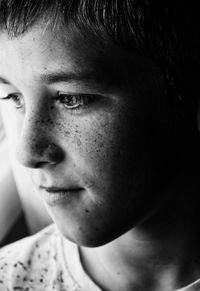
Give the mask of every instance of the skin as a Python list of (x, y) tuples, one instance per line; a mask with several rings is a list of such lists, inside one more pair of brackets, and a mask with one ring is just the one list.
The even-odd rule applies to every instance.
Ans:
[[(183, 214), (178, 219), (175, 225), (173, 218), (178, 209), (179, 199), (174, 194), (178, 189), (183, 194), (180, 188), (180, 173), (177, 160), (173, 158), (178, 153), (179, 141), (172, 128), (175, 118), (170, 112), (164, 92), (164, 86), (158, 70), (152, 62), (136, 54), (117, 47), (109, 41), (99, 40), (89, 35), (86, 39), (69, 28), (64, 30), (58, 29), (53, 32), (39, 24), (22, 36), (10, 39), (5, 31), (0, 34), (0, 76), (8, 81), (8, 84), (0, 84), (0, 97), (3, 117), (12, 155), (16, 155), (18, 162), (25, 166), (38, 192), (43, 196), (39, 186), (54, 186), (65, 188), (74, 186), (81, 187), (82, 191), (57, 204), (44, 202), (51, 216), (65, 237), (76, 243), (86, 247), (81, 247), (82, 262), (86, 270), (97, 283), (106, 290), (144, 290), (148, 285), (149, 290), (168, 290), (169, 286), (173, 288), (189, 282), (196, 277), (198, 265), (186, 277), (179, 276), (184, 264), (182, 258), (186, 247), (181, 242), (188, 229), (183, 227)], [(89, 99), (84, 95), (84, 104), (80, 104), (76, 109), (71, 109), (61, 99), (55, 100), (58, 91), (67, 94), (88, 95)], [(51, 81), (40, 77), (62, 69), (69, 75), (84, 74), (83, 80), (70, 79)], [(12, 93), (19, 93), (17, 101), (2, 99)], [(169, 230), (168, 238), (163, 230), (166, 226)], [(174, 236), (178, 229), (179, 236)], [(176, 255), (178, 245), (180, 250)], [(192, 182), (188, 182), (190, 188)]]

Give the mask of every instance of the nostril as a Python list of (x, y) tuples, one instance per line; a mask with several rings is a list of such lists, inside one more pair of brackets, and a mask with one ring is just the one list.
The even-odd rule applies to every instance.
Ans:
[(24, 147), (19, 148), (17, 155), (18, 161), (23, 165), (27, 167), (34, 168), (40, 168), (47, 164), (57, 164), (61, 162), (64, 158), (65, 156), (64, 152), (59, 146), (54, 143), (49, 142), (44, 140), (39, 142), (37, 138), (33, 138), (33, 139), (25, 144)]
[(47, 162), (51, 164), (57, 164), (61, 162), (65, 157), (65, 153), (64, 152), (61, 148), (62, 147), (60, 147), (54, 143), (49, 143), (47, 148), (43, 149), (44, 155), (44, 157), (46, 161)]

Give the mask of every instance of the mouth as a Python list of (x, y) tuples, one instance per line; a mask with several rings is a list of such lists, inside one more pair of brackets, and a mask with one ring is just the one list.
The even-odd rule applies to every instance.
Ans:
[(84, 189), (82, 188), (70, 188), (66, 189), (55, 187), (46, 187), (40, 186), (39, 188), (41, 195), (44, 200), (48, 205), (52, 206), (56, 205), (69, 203), (76, 198), (82, 193)]

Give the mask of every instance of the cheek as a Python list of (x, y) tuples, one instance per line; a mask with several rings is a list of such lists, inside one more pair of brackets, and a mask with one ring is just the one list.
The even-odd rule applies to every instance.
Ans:
[(9, 109), (9, 106), (8, 106), (1, 104), (0, 109), (0, 113), (2, 116), (3, 125), (6, 136), (6, 139), (9, 150), (9, 154), (13, 157), (14, 157), (19, 137), (18, 134), (18, 130), (20, 127), (19, 123), (15, 117), (11, 112)]
[(104, 114), (88, 118), (84, 118), (80, 122), (73, 125), (71, 133), (69, 135), (69, 130), (65, 132), (65, 136), (69, 138), (70, 142), (69, 150), (74, 163), (81, 173), (83, 175), (90, 179), (91, 183), (100, 188), (109, 191), (109, 188), (117, 187), (122, 184), (126, 183), (127, 185), (131, 183), (132, 177), (137, 169), (136, 159), (140, 153), (141, 148), (136, 145), (142, 142), (137, 130), (134, 125), (134, 130), (130, 122), (135, 123), (120, 112), (116, 114)]

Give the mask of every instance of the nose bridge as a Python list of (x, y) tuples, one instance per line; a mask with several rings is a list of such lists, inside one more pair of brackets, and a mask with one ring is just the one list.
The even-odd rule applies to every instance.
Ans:
[(48, 132), (44, 130), (44, 122), (40, 122), (39, 120), (30, 119), (26, 118), (28, 119), (24, 122), (21, 134), (21, 144), (22, 148), (31, 154), (35, 156), (35, 155), (39, 154), (41, 155), (44, 151), (44, 150), (48, 143), (47, 142), (47, 138), (46, 133)]
[(25, 115), (21, 134), (21, 138), (26, 140), (23, 141), (30, 141), (30, 145), (33, 144), (37, 144), (42, 142), (44, 144), (49, 132), (51, 132), (47, 130), (48, 126), (48, 112), (41, 108), (36, 104), (35, 107), (37, 108), (33, 110), (28, 109)]
[(55, 142), (53, 135), (53, 123), (51, 120), (47, 110), (38, 107), (33, 111), (27, 111), (24, 118), (19, 140), (17, 152), (17, 157), (20, 163), (28, 167), (35, 168), (47, 163), (56, 163), (60, 160), (61, 156), (61, 151)]

